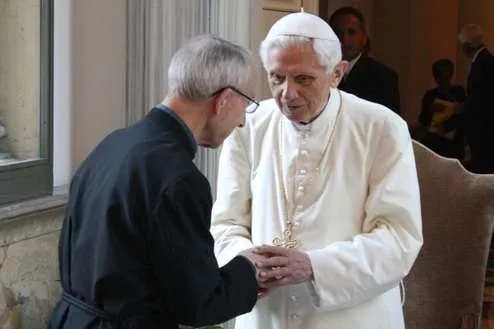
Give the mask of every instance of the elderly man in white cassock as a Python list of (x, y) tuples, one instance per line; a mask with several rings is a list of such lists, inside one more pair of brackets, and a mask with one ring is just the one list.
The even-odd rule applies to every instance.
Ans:
[(236, 130), (224, 143), (220, 158), (217, 200), (214, 205), (211, 231), (215, 240), (215, 253), (220, 264), (225, 264), (245, 249), (259, 245), (258, 252), (271, 257), (256, 265), (268, 271), (273, 269), (272, 259), (285, 265), (274, 268), (277, 280), (263, 280), (259, 299), (252, 312), (238, 317), (235, 322), (236, 329), (372, 329), (404, 329), (400, 283), (410, 270), (423, 243), (419, 189), (412, 145), (406, 123), (390, 109), (335, 89), (348, 64), (341, 60), (341, 48), (337, 37), (326, 22), (316, 16), (302, 12), (286, 15), (274, 24), (260, 46), (260, 53), (273, 98), (262, 102), (256, 112), (248, 116), (245, 126)]

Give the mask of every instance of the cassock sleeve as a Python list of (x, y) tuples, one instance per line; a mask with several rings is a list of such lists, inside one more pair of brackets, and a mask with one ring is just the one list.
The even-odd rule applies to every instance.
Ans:
[(400, 102), (399, 83), (399, 79), (397, 74), (394, 71), (390, 70), (381, 74), (381, 78), (380, 85), (381, 85), (379, 97), (381, 98), (379, 103), (386, 106), (397, 114), (401, 115)]
[[(219, 172), (221, 172), (221, 180), (218, 180), (217, 189), (217, 198), (223, 202), (217, 202), (213, 205), (211, 232), (215, 240), (215, 253), (220, 264), (225, 264), (242, 251), (253, 247), (251, 240), (251, 216), (250, 209), (251, 199), (249, 163), (244, 146), (240, 139), (237, 128), (225, 141), (222, 147), (221, 155), (219, 161)], [(221, 181), (228, 181), (228, 187), (222, 185)]]
[(252, 264), (242, 256), (236, 257), (219, 269), (214, 253), (214, 242), (210, 233), (211, 195), (206, 179), (192, 175), (173, 184), (164, 192), (152, 218), (152, 238), (149, 242), (151, 251), (151, 263), (156, 272), (156, 279), (160, 284), (164, 298), (177, 322), (185, 325), (200, 326), (222, 323), (236, 316), (250, 311), (256, 303), (258, 287)]
[(370, 172), (368, 197), (365, 204), (365, 218), (362, 224), (362, 233), (347, 241), (335, 242), (321, 249), (309, 251), (314, 274), (313, 286), (317, 296), (315, 306), (327, 311), (351, 307), (372, 299), (394, 287), (408, 274), (418, 254), (423, 242), (419, 189), (412, 144), (405, 122), (396, 120), (389, 122), (389, 116), (382, 128), (382, 132)]

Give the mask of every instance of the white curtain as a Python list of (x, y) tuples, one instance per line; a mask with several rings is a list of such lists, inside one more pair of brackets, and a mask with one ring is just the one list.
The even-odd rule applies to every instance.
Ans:
[(167, 88), (167, 70), (169, 62), (174, 53), (188, 38), (201, 33), (213, 32), (214, 20), (214, 0), (127, 0), (127, 117), (127, 125), (139, 120), (154, 104), (159, 102), (164, 98)]
[[(130, 124), (138, 120), (155, 104), (159, 102), (164, 98), (167, 88), (167, 69), (169, 61), (174, 53), (188, 38), (201, 33), (215, 33), (231, 41), (241, 44), (256, 53), (260, 38), (261, 27), (259, 23), (261, 15), (261, 0), (127, 0), (127, 62), (126, 123)], [(211, 184), (213, 193), (215, 197), (219, 150), (199, 148), (195, 161), (200, 170), (207, 176)]]
[[(127, 76), (126, 123), (131, 124), (138, 120), (155, 104), (159, 102), (164, 98), (167, 88), (167, 69), (169, 61), (176, 50), (185, 41), (192, 36), (202, 33), (214, 33), (248, 48), (256, 54), (262, 32), (261, 16), (262, 12), (261, 0), (127, 0)], [(197, 166), (211, 182), (213, 196), (215, 197), (219, 150), (214, 150), (199, 148), (195, 161)], [(256, 74), (258, 80), (262, 75), (262, 70), (259, 64)], [(233, 320), (223, 325), (223, 328), (233, 328)], [(257, 83), (257, 95), (260, 94), (261, 83)]]

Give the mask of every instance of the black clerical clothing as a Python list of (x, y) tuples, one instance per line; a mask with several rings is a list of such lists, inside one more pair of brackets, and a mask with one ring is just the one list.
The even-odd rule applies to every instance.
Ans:
[(370, 57), (362, 55), (357, 61), (349, 72), (348, 76), (342, 79), (338, 87), (341, 90), (348, 92), (366, 100), (384, 105), (400, 115), (400, 100), (398, 80), (398, 75), (390, 68)]
[(494, 56), (489, 52), (487, 48), (483, 48), (477, 55), (472, 64), (468, 78), (467, 89), (467, 98), (465, 106), (466, 120), (466, 138), (471, 150), (472, 163), (471, 170), (477, 173), (494, 173)]
[(130, 328), (155, 329), (178, 328), (178, 324), (197, 326), (220, 323), (251, 310), (256, 302), (258, 287), (253, 266), (246, 257), (238, 256), (220, 269), (213, 253), (214, 242), (209, 230), (212, 201), (209, 183), (193, 163), (196, 145), (187, 127), (166, 107), (154, 107), (149, 114), (133, 126), (115, 131), (105, 138), (92, 152), (75, 173), (70, 189), (70, 195), (59, 243), (60, 278), (64, 292), (53, 313), (49, 328), (53, 329)]

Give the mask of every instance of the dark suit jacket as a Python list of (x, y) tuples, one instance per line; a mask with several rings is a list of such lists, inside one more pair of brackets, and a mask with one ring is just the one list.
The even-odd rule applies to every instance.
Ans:
[(209, 183), (192, 162), (196, 144), (178, 120), (162, 109), (154, 108), (145, 118), (133, 126), (113, 132), (101, 142), (83, 163), (76, 173), (71, 184), (68, 206), (61, 233), (59, 247), (60, 279), (65, 293), (54, 310), (49, 329), (132, 328), (160, 329), (177, 328), (179, 324), (201, 326), (222, 322), (251, 310), (257, 299), (257, 284), (252, 264), (241, 255), (219, 269), (213, 251), (214, 243), (209, 231), (212, 200)]
[(487, 49), (483, 49), (478, 55), (474, 62), (472, 63), (468, 79), (467, 90), (467, 98), (465, 108), (467, 119), (467, 134), (470, 135), (490, 133), (494, 132), (494, 58)]
[(369, 57), (362, 56), (354, 65), (347, 78), (340, 82), (339, 89), (353, 94), (366, 100), (381, 104), (400, 114), (400, 100), (398, 80), (398, 75), (393, 70)]

